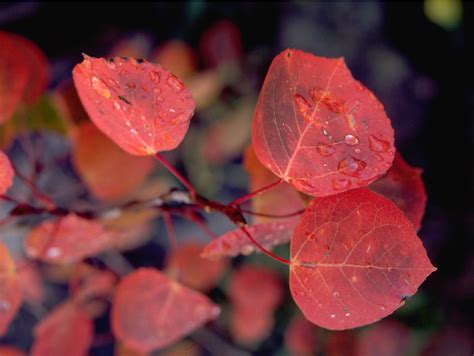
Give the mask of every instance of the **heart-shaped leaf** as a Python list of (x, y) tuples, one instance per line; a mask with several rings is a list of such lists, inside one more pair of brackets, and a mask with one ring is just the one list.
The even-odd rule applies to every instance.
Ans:
[(112, 326), (115, 336), (128, 346), (141, 352), (146, 352), (165, 347), (217, 317), (220, 313), (220, 308), (211, 302), (205, 295), (187, 288), (170, 279), (160, 272), (149, 268), (141, 268), (126, 276), (117, 286), (113, 303), (111, 318)]
[(111, 60), (85, 56), (83, 62), (75, 66), (73, 73), (73, 79), (80, 98), (88, 114), (97, 127), (123, 149), (133, 155), (152, 155), (157, 152), (174, 149), (182, 140), (188, 128), (190, 119), (194, 112), (195, 104), (190, 93), (178, 79), (159, 65), (146, 61), (117, 57)]
[(313, 196), (327, 196), (367, 185), (379, 177), (391, 166), (394, 154), (394, 136), (392, 127), (382, 105), (368, 89), (354, 79), (341, 58), (333, 59), (318, 57), (298, 50), (285, 50), (273, 60), (260, 93), (253, 121), (252, 134), (252, 141), (255, 152), (262, 164), (278, 176), (290, 183), (298, 190)]
[(435, 269), (431, 264), (412, 224), (395, 204), (381, 196), (366, 189), (358, 189), (333, 196), (313, 200), (296, 227), (291, 240), (291, 255), (290, 288), (294, 299), (308, 320), (320, 326), (330, 329), (337, 330), (353, 328), (372, 323), (388, 315), (404, 304), (405, 300), (414, 294), (419, 286)]

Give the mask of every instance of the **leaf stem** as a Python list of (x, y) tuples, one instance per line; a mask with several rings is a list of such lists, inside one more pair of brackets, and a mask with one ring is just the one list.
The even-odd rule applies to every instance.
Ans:
[(177, 246), (176, 234), (173, 223), (171, 215), (168, 211), (164, 210), (163, 209), (162, 214), (162, 215), (166, 230), (167, 234), (171, 247), (172, 250), (176, 250)]
[(270, 190), (274, 188), (280, 184), (284, 182), (281, 178), (276, 181), (257, 190), (244, 195), (232, 201), (229, 205), (239, 205), (248, 200), (249, 200), (254, 197)]
[(195, 197), (197, 194), (195, 189), (189, 181), (175, 168), (158, 152), (153, 156), (164, 166), (164, 167), (178, 179), (189, 192), (192, 197)]
[(244, 233), (251, 241), (254, 245), (255, 245), (264, 253), (271, 258), (278, 262), (288, 265), (290, 265), (290, 261), (276, 255), (270, 251), (268, 250), (255, 240), (246, 228), (245, 226), (241, 226), (240, 228)]

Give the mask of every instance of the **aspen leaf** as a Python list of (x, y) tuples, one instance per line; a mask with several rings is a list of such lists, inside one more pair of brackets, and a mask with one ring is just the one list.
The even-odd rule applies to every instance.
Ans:
[(14, 173), (13, 168), (10, 161), (8, 157), (4, 152), (0, 150), (0, 195), (1, 195), (5, 194), (7, 190), (11, 187), (13, 183)]
[(288, 49), (276, 56), (271, 64), (258, 99), (252, 126), (252, 143), (256, 154), (261, 163), (279, 177), (293, 185), (299, 191), (317, 197), (328, 196), (369, 184), (386, 172), (391, 165), (394, 155), (394, 133), (383, 106), (370, 91), (352, 77), (342, 58), (332, 59), (316, 56), (300, 51)]
[(116, 337), (129, 347), (141, 352), (149, 352), (155, 349), (164, 348), (200, 327), (207, 322), (216, 318), (220, 313), (220, 308), (211, 302), (205, 295), (187, 288), (170, 279), (160, 272), (149, 268), (141, 268), (126, 276), (117, 286), (113, 302), (111, 318), (112, 328)]
[(80, 98), (91, 119), (101, 131), (127, 152), (134, 155), (152, 155), (160, 151), (172, 150), (177, 147), (182, 140), (188, 128), (190, 119), (194, 112), (195, 104), (191, 94), (177, 78), (159, 65), (143, 60), (128, 59), (119, 57), (109, 60), (84, 56), (83, 62), (75, 66), (73, 73), (74, 82)]
[(362, 188), (333, 196), (313, 200), (301, 218), (293, 233), (290, 246), (291, 261), (290, 272), (290, 288), (293, 298), (307, 319), (324, 328), (338, 330), (353, 328), (372, 323), (390, 314), (404, 304), (405, 300), (414, 294), (419, 286), (435, 269), (431, 264), (412, 224), (392, 202), (367, 189)]
[(410, 348), (410, 331), (408, 327), (399, 322), (388, 320), (384, 320), (363, 332), (358, 338), (356, 342), (356, 356), (377, 356), (379, 355), (390, 356), (406, 355), (409, 354)]
[(10, 323), (15, 316), (21, 304), (22, 294), (16, 271), (15, 263), (6, 247), (0, 242), (0, 336), (4, 335)]

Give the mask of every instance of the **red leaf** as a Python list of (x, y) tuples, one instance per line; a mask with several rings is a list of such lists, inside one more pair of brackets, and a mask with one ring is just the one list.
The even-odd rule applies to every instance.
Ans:
[(6, 346), (0, 346), (0, 355), (3, 356), (26, 356), (26, 353), (23, 351), (14, 347)]
[(0, 242), (0, 336), (3, 336), (7, 330), (8, 326), (15, 316), (21, 304), (22, 295), (16, 272), (16, 269), (14, 261), (6, 247)]
[(45, 262), (56, 263), (69, 263), (78, 261), (85, 257), (94, 255), (102, 251), (112, 244), (112, 234), (108, 231), (99, 223), (94, 221), (81, 218), (74, 214), (70, 214), (53, 221), (44, 221), (30, 232), (24, 242), (26, 252), (29, 256)]
[(204, 33), (200, 41), (200, 49), (205, 62), (208, 67), (216, 67), (221, 64), (239, 61), (242, 55), (242, 46), (239, 28), (231, 22), (227, 20), (222, 20), (211, 27)]
[(285, 331), (284, 339), (286, 349), (293, 355), (297, 355), (301, 356), (306, 355), (313, 355), (316, 353), (317, 341), (317, 328), (313, 324), (308, 321), (301, 315), (298, 315), (293, 318)]
[(372, 323), (390, 314), (404, 303), (405, 299), (414, 294), (419, 286), (435, 268), (431, 265), (421, 242), (418, 238), (412, 224), (392, 202), (366, 189), (360, 189), (333, 196), (313, 200), (303, 215), (293, 234), (291, 241), (291, 254), (290, 287), (293, 297), (307, 319), (318, 325), (329, 329), (338, 330), (352, 328)]
[[(24, 101), (29, 104), (33, 104), (44, 92), (48, 84), (50, 76), (48, 60), (43, 52), (36, 44), (21, 36), (10, 33), (9, 34), (3, 33), (4, 35), (7, 35), (12, 42), (14, 46), (25, 60), (28, 67), (27, 72), (28, 73), (27, 84), (24, 91), (23, 96)], [(2, 33), (0, 33), (0, 39), (2, 34)]]
[(231, 279), (228, 290), (228, 295), (233, 305), (241, 309), (252, 310), (257, 313), (261, 313), (272, 312), (282, 302), (283, 296), (283, 285), (278, 273), (267, 267), (252, 265), (244, 265), (235, 271)]
[[(255, 246), (243, 232), (239, 228), (230, 231), (209, 243), (202, 251), (201, 256), (207, 258), (212, 258), (224, 256), (229, 256), (234, 257), (240, 254), (248, 255), (256, 251)], [(290, 240), (293, 229), (296, 223), (295, 221), (282, 222), (264, 223), (248, 226), (247, 230), (257, 242), (267, 249), (271, 249), (277, 245), (286, 243)]]
[[(261, 213), (274, 214), (281, 215), (293, 213), (299, 210), (304, 209), (305, 205), (299, 193), (293, 189), (291, 185), (284, 183), (271, 190), (255, 197), (252, 200), (252, 206), (255, 211)], [(275, 175), (261, 164), (257, 158), (251, 144), (245, 149), (244, 158), (244, 166), (250, 177), (250, 191), (255, 191), (274, 182), (278, 179)], [(274, 219), (257, 216), (254, 216), (254, 222), (261, 222), (274, 221)], [(294, 217), (278, 220), (294, 220)]]
[(257, 156), (264, 166), (302, 192), (318, 197), (331, 195), (370, 184), (390, 167), (394, 156), (393, 130), (381, 104), (369, 90), (353, 78), (342, 59), (329, 59), (294, 50), (285, 50), (273, 60), (259, 96), (253, 122), (252, 142)]
[(196, 56), (193, 49), (186, 43), (180, 40), (176, 39), (166, 42), (156, 49), (151, 57), (153, 61), (161, 65), (179, 78), (184, 79), (192, 75), (196, 69)]
[(355, 355), (355, 333), (351, 331), (332, 331), (327, 338), (324, 355), (327, 356), (344, 356), (348, 355), (350, 356)]
[(370, 185), (370, 189), (392, 200), (405, 214), (409, 220), (413, 223), (415, 230), (419, 230), (421, 226), (421, 222), (424, 214), (427, 199), (423, 181), (421, 177), (422, 173), (421, 169), (413, 167), (406, 163), (397, 151), (392, 166), (385, 176)]
[(274, 320), (272, 312), (255, 310), (252, 308), (249, 309), (236, 307), (234, 306), (231, 311), (229, 323), (229, 331), (235, 341), (241, 344), (254, 344), (269, 336), (274, 326)]
[[(154, 162), (152, 157), (134, 157), (126, 153), (117, 146), (91, 123), (87, 122), (77, 126), (74, 136), (73, 157), (73, 161), (79, 173), (89, 188), (96, 197), (105, 200), (112, 200), (120, 198), (131, 192), (139, 186), (152, 170)], [(117, 177), (117, 172), (120, 172), (120, 177)], [(122, 168), (127, 166), (127, 170)]]
[(41, 275), (36, 265), (30, 263), (26, 261), (17, 262), (17, 272), (18, 280), (20, 287), (22, 291), (23, 299), (27, 302), (33, 305), (40, 305), (43, 303), (45, 296), (45, 292)]
[(57, 307), (35, 327), (35, 340), (32, 347), (31, 356), (57, 355), (80, 356), (86, 355), (92, 343), (93, 337), (93, 325), (91, 320), (79, 309), (72, 302), (67, 302)]
[(356, 341), (357, 356), (380, 356), (378, 355), (391, 356), (405, 355), (409, 354), (410, 340), (410, 332), (409, 328), (398, 322), (388, 320), (378, 323), (369, 329), (364, 331)]
[(203, 248), (202, 243), (190, 242), (180, 246), (170, 254), (166, 265), (170, 275), (176, 276), (176, 279), (186, 286), (190, 288), (205, 292), (214, 287), (228, 265), (228, 261), (223, 258), (213, 260), (205, 259), (199, 255)]
[(112, 308), (112, 326), (115, 336), (128, 346), (142, 352), (149, 352), (169, 345), (198, 328), (210, 320), (215, 319), (220, 313), (219, 307), (214, 304), (204, 295), (187, 288), (168, 278), (156, 269), (140, 268), (124, 278), (117, 287)]
[(90, 117), (97, 127), (123, 149), (133, 155), (152, 155), (159, 151), (171, 150), (178, 146), (182, 140), (188, 128), (190, 119), (193, 114), (195, 105), (190, 93), (178, 79), (160, 66), (149, 62), (116, 57), (112, 60), (85, 56), (83, 62), (75, 66), (73, 73), (74, 82), (80, 98)]
[(10, 34), (0, 31), (0, 112), (0, 124), (5, 122), (10, 119), (17, 106), (20, 102), (24, 94), (28, 80), (29, 72), (28, 60), (24, 57), (22, 52), (17, 46), (16, 42), (11, 38)]
[(5, 194), (7, 190), (11, 187), (13, 183), (14, 173), (12, 166), (8, 157), (3, 151), (0, 151), (0, 195), (1, 195)]

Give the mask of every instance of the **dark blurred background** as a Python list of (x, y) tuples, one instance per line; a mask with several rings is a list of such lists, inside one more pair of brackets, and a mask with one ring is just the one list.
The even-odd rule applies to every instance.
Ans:
[[(5, 2), (0, 4), (0, 29), (23, 35), (39, 45), (50, 59), (53, 74), (51, 88), (69, 77), (73, 66), (80, 61), (82, 52), (97, 56), (106, 56), (119, 41), (139, 35), (153, 47), (171, 39), (182, 39), (198, 51), (202, 34), (220, 20), (228, 19), (240, 30), (243, 58), (242, 73), (250, 87), (244, 92), (257, 94), (272, 58), (285, 48), (296, 48), (322, 56), (343, 56), (355, 77), (369, 87), (384, 104), (395, 129), (397, 147), (409, 163), (422, 168), (428, 196), (428, 204), (420, 235), (432, 262), (439, 269), (422, 285), (421, 290), (396, 317), (410, 327), (435, 333), (450, 329), (471, 337), (474, 317), (474, 251), (473, 170), (474, 108), (473, 47), (474, 5), (467, 2), (433, 0), (415, 3), (349, 2), (218, 3), (205, 2), (167, 3), (69, 3)], [(180, 166), (205, 190), (230, 196), (237, 190), (245, 190), (245, 174), (236, 175), (243, 180), (226, 187), (225, 167), (240, 165), (241, 157), (235, 154), (206, 169), (222, 178), (212, 181), (212, 187), (206, 186), (207, 176), (193, 172), (193, 165), (185, 162)], [(252, 352), (265, 354), (277, 352), (282, 342), (277, 330), (271, 339)], [(225, 102), (239, 94), (235, 89), (224, 88), (218, 99)], [(195, 125), (206, 121), (204, 110), (198, 118)], [(207, 64), (198, 58), (198, 68), (205, 69)], [(447, 354), (456, 354), (454, 345)], [(459, 336), (450, 336), (454, 341)]]

